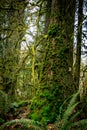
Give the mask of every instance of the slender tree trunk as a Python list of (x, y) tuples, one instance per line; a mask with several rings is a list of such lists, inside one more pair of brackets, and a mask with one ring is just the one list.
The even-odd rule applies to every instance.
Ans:
[(78, 0), (79, 4), (78, 11), (78, 26), (77, 39), (76, 53), (76, 57), (75, 66), (74, 65), (75, 69), (74, 76), (76, 88), (78, 89), (79, 87), (80, 73), (81, 57), (81, 50), (82, 36), (82, 22), (83, 18), (82, 20), (83, 14), (83, 0)]

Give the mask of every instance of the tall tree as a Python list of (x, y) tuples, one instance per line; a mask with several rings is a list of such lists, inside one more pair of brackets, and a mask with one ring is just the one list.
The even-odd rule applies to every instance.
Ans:
[[(63, 85), (63, 86), (67, 86), (67, 92), (70, 91), (71, 91), (73, 84), (72, 78), (73, 64), (73, 45), (74, 27), (74, 23), (75, 5), (75, 1), (69, 3), (69, 1), (58, 1), (54, 0), (56, 1), (52, 1), (51, 10), (51, 14), (49, 27), (48, 32), (49, 42), (48, 40), (46, 48), (49, 48), (46, 51), (43, 69), (43, 74), (42, 79), (44, 83), (44, 79), (48, 79), (49, 79), (51, 83), (52, 81), (51, 86), (54, 83)], [(71, 6), (73, 5), (73, 11), (71, 7)], [(70, 26), (67, 25), (71, 24), (70, 25)], [(45, 81), (49, 82), (47, 80)], [(62, 80), (62, 84), (61, 82)], [(64, 85), (63, 84), (64, 81)], [(70, 86), (72, 87), (69, 87)]]
[[(72, 75), (73, 67), (73, 46), (74, 26), (74, 21), (75, 9), (75, 5), (76, 1), (74, 0), (73, 1), (69, 0), (62, 0), (60, 1), (56, 0), (52, 0), (47, 11), (48, 11), (46, 15), (46, 32), (46, 38), (47, 38), (44, 43), (45, 45), (45, 51), (44, 58), (42, 64), (42, 72), (40, 81), (40, 85), (41, 85), (38, 91), (37, 92), (36, 99), (35, 101), (39, 102), (39, 100), (42, 100), (42, 103), (38, 103), (36, 104), (36, 102), (32, 101), (33, 109), (38, 109), (39, 108), (42, 115), (42, 121), (50, 119), (52, 122), (56, 116), (57, 112), (58, 114), (59, 108), (59, 107), (66, 98), (72, 94), (75, 90), (75, 88), (73, 80), (73, 73)], [(48, 2), (47, 5), (49, 2), (49, 0), (46, 2)], [(51, 110), (51, 114), (49, 114), (50, 112)], [(38, 107), (36, 108), (35, 106), (36, 106)], [(35, 114), (38, 115), (38, 113)], [(45, 107), (44, 105), (45, 102)], [(49, 107), (48, 105), (49, 103)], [(45, 115), (44, 113), (45, 111)]]

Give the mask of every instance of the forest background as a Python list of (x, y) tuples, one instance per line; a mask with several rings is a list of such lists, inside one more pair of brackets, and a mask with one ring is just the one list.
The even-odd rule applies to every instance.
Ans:
[[(43, 123), (45, 126), (58, 120), (60, 113), (61, 104), (63, 107), (61, 113), (61, 118), (58, 124), (62, 121), (61, 130), (66, 128), (62, 128), (69, 124), (69, 128), (71, 127), (71, 123), (67, 123), (63, 122), (62, 118), (65, 111), (69, 103), (73, 99), (74, 103), (69, 106), (70, 113), (66, 114), (69, 118), (73, 114), (76, 121), (80, 121), (82, 119), (86, 119), (87, 115), (87, 79), (87, 49), (87, 0), (33, 0), (22, 0), (1, 0), (0, 3), (0, 91), (1, 95), (0, 100), (0, 122), (2, 126), (6, 122), (10, 120), (18, 119), (20, 114), (20, 108), (23, 107), (27, 109), (24, 113), (26, 113), (26, 116), (21, 115), (20, 118), (23, 116), (23, 119), (29, 119)], [(77, 114), (80, 110), (81, 112), (78, 117), (74, 115), (73, 111)], [(87, 123), (87, 121), (83, 121), (82, 125), (83, 124)], [(75, 105), (75, 101), (79, 102)], [(65, 129), (68, 130), (68, 127)], [(72, 96), (74, 93), (74, 97)]]

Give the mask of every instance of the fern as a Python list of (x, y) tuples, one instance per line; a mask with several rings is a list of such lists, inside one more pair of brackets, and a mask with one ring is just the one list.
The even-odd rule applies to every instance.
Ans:
[[(69, 116), (71, 115), (73, 110), (74, 110), (78, 103), (76, 103), (76, 104), (66, 110), (64, 116), (63, 117), (63, 121), (62, 125), (61, 130), (67, 130), (67, 127), (70, 127), (67, 125), (71, 125), (70, 122)], [(71, 118), (72, 118), (72, 117), (71, 116)]]
[(79, 93), (76, 93), (76, 95), (75, 93), (71, 99), (66, 111), (65, 112), (63, 116), (63, 120), (61, 128), (61, 130), (68, 130), (70, 128), (71, 122), (72, 121), (75, 119), (78, 114), (77, 113), (75, 117), (75, 115), (70, 117), (70, 115), (71, 115), (73, 111), (76, 107), (78, 104), (79, 103), (75, 103), (76, 101), (76, 99)]
[[(55, 123), (57, 130), (70, 130), (71, 128), (75, 128), (75, 127), (80, 129), (82, 126), (82, 130), (86, 130), (87, 128), (87, 119), (80, 120), (75, 122), (73, 122), (74, 120), (81, 112), (77, 112), (72, 115), (72, 113), (75, 108), (79, 103), (76, 103), (77, 95), (78, 97), (79, 92), (75, 93), (77, 94), (74, 94), (70, 101), (70, 102), (65, 112), (64, 113), (62, 118), (58, 118), (60, 119), (58, 121), (57, 119), (56, 125)], [(61, 114), (63, 107), (64, 103), (68, 100), (66, 100), (60, 108), (60, 114)], [(60, 115), (58, 116), (60, 117)]]
[(67, 109), (68, 109), (74, 105), (75, 105), (77, 97), (79, 94), (79, 90), (77, 93), (73, 94), (69, 104)]
[(78, 127), (78, 128), (82, 127), (83, 129), (81, 130), (87, 130), (87, 119), (84, 119), (80, 120), (71, 124), (72, 129), (74, 127)]
[(63, 108), (66, 103), (72, 96), (70, 96), (70, 97), (66, 99), (60, 107), (59, 110), (59, 116), (58, 114), (56, 123), (59, 122), (62, 118), (62, 114), (63, 116), (62, 112), (63, 114), (64, 110)]
[[(79, 112), (77, 112), (73, 114), (71, 118), (69, 118), (69, 122), (67, 123), (71, 124), (72, 124), (72, 123), (76, 117), (81, 113)], [(69, 127), (70, 127), (70, 126), (69, 125)]]
[[(79, 115), (80, 112), (76, 113), (74, 115), (71, 116), (71, 115), (76, 106), (78, 105), (78, 103), (76, 103), (76, 99), (79, 93), (79, 92), (73, 95), (71, 99), (70, 102), (66, 110), (64, 113), (61, 119), (61, 117), (59, 121), (57, 119), (58, 123), (56, 122), (57, 125), (56, 126), (58, 130), (60, 129), (60, 130), (69, 130), (70, 127), (71, 127), (71, 124), (72, 124), (73, 120)], [(69, 98), (63, 103), (62, 107), (60, 107), (60, 112), (62, 112), (63, 106)], [(60, 115), (59, 116), (60, 117)], [(61, 127), (59, 128), (59, 127)], [(61, 113), (60, 113), (61, 114)]]
[(30, 130), (46, 130), (46, 128), (44, 128), (42, 124), (36, 121), (35, 121), (28, 119), (14, 119), (16, 120), (9, 121), (3, 124), (0, 128), (0, 130), (4, 130), (4, 128), (15, 124), (19, 124), (19, 125), (23, 127), (21, 128), (28, 128)]

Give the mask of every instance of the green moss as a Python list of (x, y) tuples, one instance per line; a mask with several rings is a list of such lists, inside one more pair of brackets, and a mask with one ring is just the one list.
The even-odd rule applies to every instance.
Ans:
[(31, 119), (35, 121), (40, 121), (41, 120), (41, 116), (39, 112), (35, 111), (35, 112), (31, 114)]
[(48, 36), (54, 37), (54, 35), (55, 37), (58, 32), (58, 28), (59, 29), (57, 24), (54, 24), (50, 25), (48, 32)]
[(51, 108), (50, 104), (47, 105), (43, 106), (41, 110), (42, 111), (42, 115), (45, 116), (49, 115), (47, 114), (50, 113), (51, 109)]
[[(36, 97), (33, 98), (30, 105), (30, 108), (32, 112), (32, 114), (28, 114), (28, 118), (30, 118), (34, 120), (40, 121), (45, 124), (52, 123), (55, 121), (58, 113), (59, 108), (58, 110), (58, 108), (60, 104), (61, 100), (58, 100), (58, 93), (59, 89), (57, 88), (59, 88), (57, 84), (57, 86), (53, 85), (55, 86), (49, 90), (49, 86), (47, 87), (48, 86), (43, 87), (42, 85), (42, 92), (41, 90), (37, 93)], [(56, 97), (55, 95), (56, 92)]]

